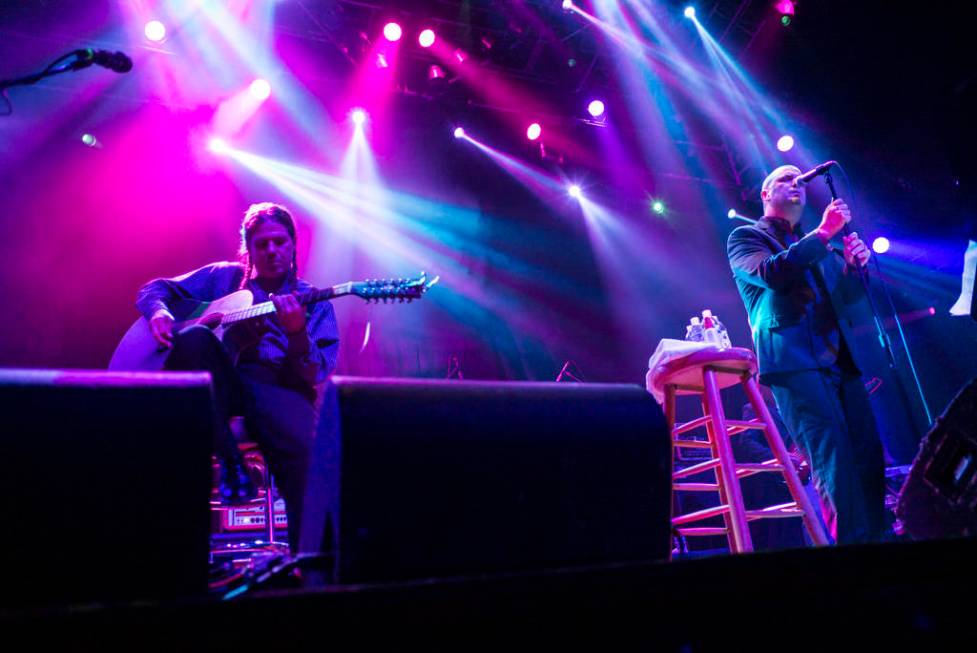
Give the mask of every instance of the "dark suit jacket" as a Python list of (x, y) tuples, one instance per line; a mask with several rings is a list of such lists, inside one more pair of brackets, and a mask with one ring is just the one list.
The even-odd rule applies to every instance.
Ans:
[[(768, 374), (826, 367), (836, 362), (843, 338), (851, 346), (851, 306), (864, 296), (856, 273), (845, 266), (842, 260), (831, 252), (814, 233), (802, 237), (785, 248), (778, 239), (776, 227), (765, 217), (754, 225), (738, 227), (729, 236), (727, 250), (735, 281), (748, 313), (761, 377)], [(849, 345), (849, 349), (858, 367), (857, 353)]]

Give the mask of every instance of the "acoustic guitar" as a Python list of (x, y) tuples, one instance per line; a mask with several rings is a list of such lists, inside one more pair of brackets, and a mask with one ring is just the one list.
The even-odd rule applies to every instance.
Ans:
[[(232, 325), (266, 316), (275, 312), (274, 304), (270, 301), (254, 304), (253, 294), (248, 290), (240, 290), (209, 302), (181, 301), (168, 307), (177, 319), (172, 328), (176, 332), (194, 325), (203, 325), (213, 330), (219, 338)], [(374, 279), (358, 282), (350, 282), (322, 289), (309, 289), (295, 294), (301, 306), (343, 296), (354, 295), (373, 302), (408, 302), (421, 298), (426, 291), (438, 281), (439, 276), (429, 281), (423, 271), (419, 277), (408, 279)], [(116, 348), (108, 366), (109, 370), (144, 371), (162, 370), (169, 350), (161, 346), (152, 335), (149, 321), (141, 317), (128, 330)]]

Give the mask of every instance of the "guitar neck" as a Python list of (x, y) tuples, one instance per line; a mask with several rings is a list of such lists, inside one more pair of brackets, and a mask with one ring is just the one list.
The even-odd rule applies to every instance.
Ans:
[[(310, 305), (325, 300), (347, 295), (352, 293), (353, 282), (347, 282), (335, 286), (319, 289), (314, 288), (296, 293), (296, 298), (301, 305)], [(223, 316), (220, 325), (226, 327), (238, 322), (274, 313), (276, 309), (272, 301), (266, 301), (238, 311), (234, 311)]]

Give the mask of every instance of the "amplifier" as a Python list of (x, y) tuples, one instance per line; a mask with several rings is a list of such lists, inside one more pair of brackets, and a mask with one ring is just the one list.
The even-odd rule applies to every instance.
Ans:
[[(263, 531), (266, 523), (265, 507), (263, 502), (252, 505), (226, 508), (221, 510), (221, 516), (219, 528), (221, 533), (237, 532)], [(274, 521), (276, 529), (287, 529), (288, 524), (284, 500), (280, 498), (275, 501), (274, 507), (275, 515)]]

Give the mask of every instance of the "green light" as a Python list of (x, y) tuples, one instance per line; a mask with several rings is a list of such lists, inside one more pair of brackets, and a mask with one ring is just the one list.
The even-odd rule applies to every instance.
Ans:
[(660, 200), (654, 200), (651, 205), (651, 208), (653, 212), (659, 215), (663, 215), (666, 209), (665, 204)]
[(791, 17), (788, 15), (783, 15), (781, 19), (781, 24), (785, 27), (789, 26), (791, 22)]
[(89, 133), (85, 133), (81, 138), (82, 142), (89, 147), (93, 147), (97, 144), (97, 140), (95, 136)]

